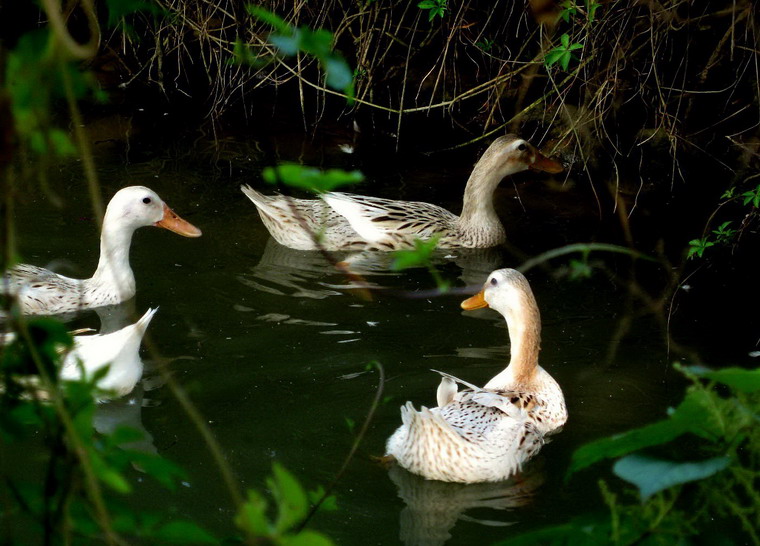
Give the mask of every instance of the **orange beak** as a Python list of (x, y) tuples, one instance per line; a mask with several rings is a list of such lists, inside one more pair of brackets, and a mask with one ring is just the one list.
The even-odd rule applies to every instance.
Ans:
[(529, 166), (529, 169), (536, 171), (541, 171), (551, 173), (558, 173), (564, 171), (563, 165), (558, 161), (548, 158), (536, 150), (535, 162)]
[(164, 228), (183, 236), (188, 237), (200, 237), (202, 234), (201, 230), (181, 218), (175, 213), (164, 203), (163, 215), (163, 219), (154, 224), (155, 226)]
[(482, 290), (470, 298), (463, 301), (460, 305), (462, 309), (467, 310), (473, 310), (488, 307), (490, 307), (484, 298), (484, 290)]

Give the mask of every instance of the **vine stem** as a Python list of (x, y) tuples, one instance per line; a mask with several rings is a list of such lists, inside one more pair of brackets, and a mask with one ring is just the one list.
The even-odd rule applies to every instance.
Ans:
[(351, 448), (342, 465), (318, 501), (314, 503), (302, 522), (296, 528), (296, 532), (302, 531), (334, 489), (347, 469), (365, 435), (377, 409), (381, 397), (384, 390), (385, 376), (384, 368), (381, 363), (377, 361), (373, 361), (371, 365), (378, 370), (379, 377), (378, 386), (366, 417), (359, 432), (355, 438)]

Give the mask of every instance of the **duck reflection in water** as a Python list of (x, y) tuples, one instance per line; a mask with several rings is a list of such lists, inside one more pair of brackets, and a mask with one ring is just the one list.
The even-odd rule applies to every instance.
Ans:
[[(322, 299), (343, 294), (341, 290), (357, 288), (357, 284), (349, 279), (322, 254), (314, 251), (294, 250), (280, 244), (270, 236), (259, 262), (247, 272), (239, 275), (238, 279), (242, 284), (255, 290), (277, 295), (285, 295), (301, 298)], [(459, 278), (468, 286), (480, 282), (504, 260), (500, 251), (495, 248), (482, 249), (456, 249), (435, 251), (431, 260), (433, 266), (443, 266), (452, 262), (462, 269)], [(352, 274), (358, 276), (399, 277), (399, 273), (391, 269), (395, 257), (389, 253), (372, 251), (352, 252), (354, 253), (338, 252), (331, 253), (336, 262)], [(376, 289), (386, 289), (386, 282), (382, 286), (365, 278), (361, 284), (363, 288)]]
[(406, 546), (433, 546), (445, 544), (451, 537), (451, 531), (459, 520), (491, 527), (504, 527), (517, 523), (502, 515), (492, 519), (477, 518), (465, 512), (477, 509), (479, 514), (484, 510), (507, 511), (530, 504), (536, 490), (545, 482), (539, 459), (526, 466), (523, 472), (501, 483), (459, 484), (426, 479), (411, 473), (395, 464), (389, 470), (390, 478), (398, 488), (398, 495), (406, 505), (400, 514), (399, 538)]

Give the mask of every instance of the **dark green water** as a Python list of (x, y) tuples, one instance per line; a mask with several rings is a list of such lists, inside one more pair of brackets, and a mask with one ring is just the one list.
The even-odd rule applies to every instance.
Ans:
[[(343, 544), (439, 544), (451, 534), (450, 544), (484, 544), (601, 506), (597, 479), (613, 477), (604, 463), (564, 484), (563, 477), (572, 451), (586, 441), (656, 420), (681, 396), (682, 384), (669, 365), (681, 355), (670, 352), (657, 319), (622, 285), (603, 272), (578, 283), (555, 277), (553, 269), (533, 269), (527, 274), (541, 309), (543, 324), (541, 363), (563, 386), (570, 415), (568, 424), (516, 480), (507, 484), (464, 486), (427, 482), (398, 471), (390, 473), (369, 458), (383, 453), (385, 440), (400, 423), (399, 406), (406, 401), (433, 406), (438, 379), (432, 367), (481, 385), (506, 365), (508, 342), (504, 321), (493, 311), (465, 314), (458, 307), (465, 294), (432, 296), (433, 281), (424, 269), (394, 274), (363, 262), (366, 280), (379, 286), (370, 300), (358, 298), (341, 275), (316, 254), (288, 250), (271, 241), (254, 208), (237, 187), (244, 182), (261, 188), (258, 158), (227, 150), (227, 158), (212, 166), (190, 156), (126, 161), (121, 153), (99, 157), (99, 174), (106, 199), (122, 186), (140, 184), (153, 188), (177, 213), (203, 230), (203, 237), (192, 241), (152, 227), (139, 230), (133, 241), (132, 264), (139, 285), (134, 308), (140, 315), (148, 306), (161, 306), (148, 333), (177, 380), (189, 393), (218, 440), (242, 488), (261, 488), (274, 460), (281, 462), (311, 488), (331, 481), (353, 442), (346, 419), (361, 423), (378, 386), (378, 373), (364, 371), (368, 361), (380, 361), (386, 370), (385, 396), (360, 451), (336, 489), (339, 511), (317, 515), (312, 525)], [(141, 508), (172, 511), (194, 520), (222, 537), (233, 533), (233, 514), (226, 490), (205, 445), (175, 399), (151, 374), (149, 364), (147, 386), (133, 395), (138, 404), (104, 405), (103, 418), (139, 420), (153, 439), (146, 446), (182, 465), (190, 477), (176, 493), (168, 493), (135, 470), (133, 503)], [(49, 184), (65, 203), (61, 209), (37, 191), (22, 191), (17, 207), (18, 247), (24, 261), (40, 265), (64, 259), (60, 272), (88, 277), (97, 263), (98, 237), (79, 167), (69, 163), (48, 173)], [(520, 199), (508, 181), (497, 197), (513, 247), (530, 255), (570, 242), (613, 239), (609, 221), (598, 221), (593, 197), (585, 191), (552, 191), (535, 175), (519, 176)], [(292, 143), (280, 146), (280, 158), (346, 167), (358, 163), (370, 178), (357, 192), (435, 202), (457, 211), (470, 163), (418, 167), (374, 160), (368, 167), (352, 156), (329, 155)], [(456, 259), (442, 259), (438, 270), (458, 288), (483, 281), (492, 268), (520, 265), (516, 254), (502, 250)], [(694, 351), (714, 351), (716, 344), (705, 336), (714, 308), (701, 310), (687, 298), (700, 286), (682, 296), (682, 310), (673, 316), (673, 327), (681, 331), (680, 343)], [(733, 330), (734, 339), (721, 340), (739, 357), (751, 351), (746, 326)], [(98, 316), (89, 312), (71, 324), (99, 328)], [(628, 259), (606, 262), (609, 269), (625, 277)], [(661, 276), (654, 265), (643, 273), (656, 285)]]

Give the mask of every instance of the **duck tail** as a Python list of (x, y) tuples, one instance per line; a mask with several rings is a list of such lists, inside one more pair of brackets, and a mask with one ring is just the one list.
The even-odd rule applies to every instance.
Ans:
[(140, 339), (143, 337), (153, 317), (159, 308), (157, 307), (155, 308), (149, 308), (146, 312), (134, 325), (136, 331)]
[(245, 184), (240, 186), (241, 191), (259, 208), (266, 208), (271, 200), (271, 198), (255, 190), (250, 186)]

